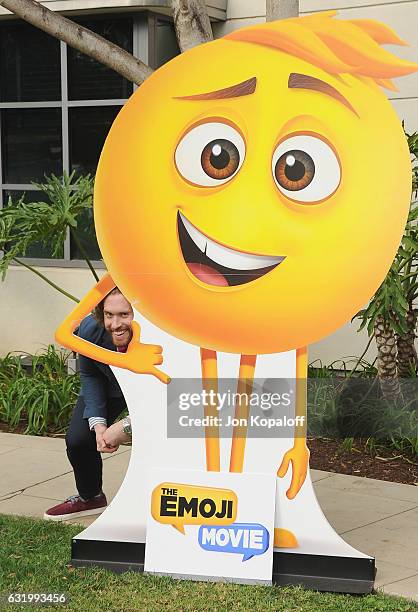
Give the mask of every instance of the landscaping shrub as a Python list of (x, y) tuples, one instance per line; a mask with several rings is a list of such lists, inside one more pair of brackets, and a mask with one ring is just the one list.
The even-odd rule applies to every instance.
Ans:
[(367, 446), (372, 449), (379, 446), (389, 447), (418, 457), (418, 379), (415, 375), (408, 379), (399, 379), (400, 393), (396, 398), (388, 399), (384, 396), (378, 383), (374, 366), (364, 362), (360, 371), (354, 372), (347, 362), (339, 361), (328, 366), (310, 367), (308, 385), (308, 435), (342, 440), (345, 447), (349, 447), (353, 438), (362, 438), (367, 442)]
[[(12, 430), (18, 428), (27, 434), (38, 435), (63, 432), (68, 425), (72, 410), (77, 398), (80, 388), (80, 382), (78, 374), (67, 374), (67, 363), (70, 353), (55, 349), (54, 345), (49, 345), (46, 349), (33, 356), (10, 353), (0, 360), (0, 421), (8, 425)], [(24, 365), (25, 361), (29, 361), (29, 367), (27, 372)]]

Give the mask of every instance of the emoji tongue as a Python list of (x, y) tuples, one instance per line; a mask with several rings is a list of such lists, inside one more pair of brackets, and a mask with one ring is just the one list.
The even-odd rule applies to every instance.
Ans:
[(210, 285), (227, 287), (229, 285), (227, 281), (223, 275), (213, 268), (207, 265), (196, 263), (187, 263), (188, 268), (192, 273), (196, 277), (203, 282)]

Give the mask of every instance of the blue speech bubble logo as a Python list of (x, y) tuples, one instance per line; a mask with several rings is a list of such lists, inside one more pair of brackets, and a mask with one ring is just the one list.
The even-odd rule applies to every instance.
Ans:
[(269, 532), (263, 525), (255, 523), (232, 523), (234, 524), (223, 526), (200, 525), (198, 536), (198, 541), (201, 548), (208, 551), (241, 554), (243, 555), (243, 562), (248, 560), (257, 555), (262, 555), (268, 550), (269, 544)]

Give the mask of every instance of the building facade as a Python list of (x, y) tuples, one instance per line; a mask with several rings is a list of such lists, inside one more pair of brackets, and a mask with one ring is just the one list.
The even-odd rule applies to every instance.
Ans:
[[(73, 172), (77, 175), (94, 174), (102, 146), (115, 116), (133, 91), (133, 85), (114, 72), (72, 48), (14, 17), (0, 7), (0, 206), (25, 194), (25, 200), (35, 202), (45, 198), (32, 182), (42, 182), (45, 175)], [(141, 59), (153, 68), (157, 68), (179, 53), (170, 12), (170, 0), (45, 0), (44, 4), (105, 37)], [(12, 266), (5, 281), (0, 284), (0, 316), (9, 323), (0, 330), (0, 356), (12, 350), (33, 352), (53, 340), (54, 329), (74, 304), (24, 267)], [(418, 0), (300, 0), (300, 14), (337, 8), (341, 18), (378, 19), (393, 27), (411, 46), (396, 48), (396, 53), (408, 60), (418, 61)], [(53, 258), (49, 249), (34, 244), (24, 261), (40, 271), (72, 294), (81, 298), (95, 282), (91, 274), (82, 262), (79, 247), (68, 236), (60, 256)], [(234, 29), (265, 21), (265, 0), (206, 0), (215, 37), (220, 37)], [(361, 354), (367, 342), (366, 333), (356, 334), (358, 324), (348, 325), (311, 348), (310, 359), (321, 359), (325, 364), (343, 357)], [(408, 132), (418, 131), (418, 73), (398, 80), (399, 92), (389, 92), (391, 101)], [(86, 215), (79, 227), (79, 240), (99, 270), (103, 268), (94, 234), (92, 216)], [(377, 152), (381, 157), (384, 172), (384, 152)]]

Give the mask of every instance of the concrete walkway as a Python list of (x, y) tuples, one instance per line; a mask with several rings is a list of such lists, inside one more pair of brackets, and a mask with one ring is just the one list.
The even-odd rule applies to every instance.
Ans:
[[(418, 486), (413, 486), (312, 470), (315, 489), (323, 510), (329, 521), (344, 539), (358, 549), (375, 557), (377, 568), (376, 587), (387, 593), (418, 600)], [(0, 513), (38, 517), (42, 517), (45, 509), (59, 502), (75, 492), (73, 475), (66, 457), (64, 439), (48, 438), (0, 433)], [(113, 455), (104, 455), (104, 489), (109, 500), (113, 498), (123, 479), (130, 457), (130, 447), (121, 447)], [(90, 517), (73, 522), (88, 524), (95, 519)]]

